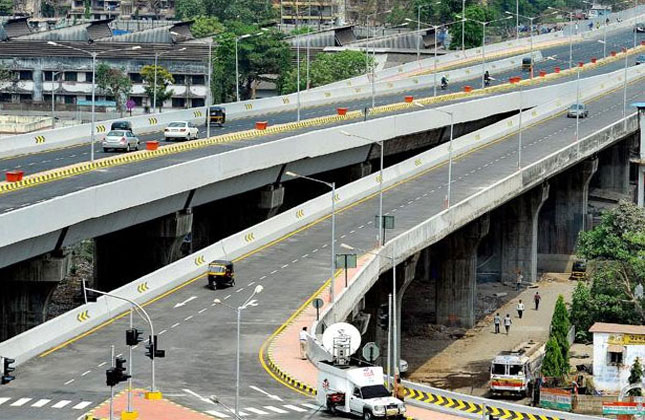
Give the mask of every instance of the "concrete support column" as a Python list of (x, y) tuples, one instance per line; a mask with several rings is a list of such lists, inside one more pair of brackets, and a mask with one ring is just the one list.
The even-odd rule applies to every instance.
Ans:
[(372, 164), (369, 162), (363, 162), (350, 166), (349, 171), (350, 169), (350, 182), (360, 179), (371, 174), (372, 172)]
[(260, 192), (260, 198), (258, 206), (259, 209), (269, 211), (266, 217), (267, 219), (273, 217), (278, 211), (284, 202), (284, 196), (285, 190), (283, 184), (271, 184), (263, 188)]
[(43, 74), (42, 67), (34, 67), (32, 76), (33, 84), (33, 93), (32, 100), (35, 102), (43, 102)]
[(417, 269), (417, 265), (420, 259), (421, 253), (416, 253), (407, 259), (401, 264), (399, 264), (399, 269), (402, 275), (401, 277), (397, 276), (398, 283), (397, 288), (396, 316), (397, 326), (397, 354), (401, 357), (402, 315), (403, 299), (406, 292), (410, 285), (416, 277)]
[(185, 238), (192, 230), (193, 215), (191, 209), (183, 211), (117, 232), (95, 238), (95, 286), (102, 290), (109, 291), (173, 262), (182, 257), (181, 246)]
[(598, 169), (596, 173), (593, 177), (590, 185), (591, 197), (594, 201), (617, 203), (619, 200), (633, 197), (630, 187), (630, 152), (632, 137), (630, 136), (609, 148), (599, 153), (599, 160)]
[(537, 282), (538, 215), (542, 206), (549, 196), (549, 184), (545, 183), (512, 200), (501, 209), (501, 218), (499, 225), (501, 229), (501, 281), (513, 281), (519, 272), (523, 273), (525, 281)]
[(639, 161), (637, 195), (637, 203), (639, 207), (643, 207), (645, 199), (645, 104), (641, 104), (638, 108), (639, 134), (640, 132), (639, 145)]
[(69, 255), (62, 253), (58, 255), (47, 254), (1, 269), (0, 274), (3, 290), (0, 294), (0, 342), (42, 323), (46, 320), (48, 305), (54, 290), (67, 274), (69, 269)]
[(436, 316), (438, 324), (470, 328), (475, 324), (476, 277), (477, 271), (477, 248), (481, 239), (488, 234), (490, 222), (487, 214), (479, 219), (456, 231), (433, 246), (431, 259), (436, 259), (439, 263), (439, 271), (436, 286)]
[(590, 226), (588, 210), (588, 197), (589, 185), (591, 178), (598, 168), (598, 159), (594, 158), (583, 162), (568, 170), (552, 179), (550, 197), (544, 204), (539, 215), (538, 250), (538, 267), (539, 271), (565, 272), (570, 269), (579, 232)]

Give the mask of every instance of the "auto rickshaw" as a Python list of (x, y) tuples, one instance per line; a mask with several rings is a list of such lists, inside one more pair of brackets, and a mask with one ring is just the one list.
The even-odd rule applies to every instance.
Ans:
[(572, 267), (572, 271), (569, 280), (585, 280), (586, 278), (586, 262), (583, 260), (575, 260)]
[(222, 286), (234, 286), (235, 282), (234, 267), (232, 262), (227, 260), (215, 260), (209, 263), (208, 272), (208, 286), (213, 290)]
[(221, 127), (225, 123), (226, 117), (226, 109), (223, 107), (215, 106), (211, 106), (209, 112), (210, 124), (215, 123), (219, 125)]
[(522, 67), (521, 67), (523, 71), (531, 71), (532, 69), (533, 64), (532, 59), (531, 57), (524, 57), (522, 60)]

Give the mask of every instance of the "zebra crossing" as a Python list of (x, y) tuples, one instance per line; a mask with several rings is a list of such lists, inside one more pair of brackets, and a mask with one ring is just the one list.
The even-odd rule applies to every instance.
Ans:
[[(294, 413), (302, 413), (319, 410), (319, 406), (314, 404), (306, 403), (301, 403), (297, 404), (293, 404), (271, 405), (267, 405), (256, 407), (246, 407), (240, 408), (239, 415), (242, 417), (248, 417), (256, 415), (261, 416)], [(214, 417), (222, 419), (233, 418), (235, 417), (232, 412), (209, 410), (204, 412), (204, 413)]]
[(56, 400), (42, 398), (40, 399), (28, 397), (15, 398), (9, 397), (0, 397), (0, 409), (6, 409), (22, 407), (62, 409), (83, 410), (92, 405), (91, 401)]

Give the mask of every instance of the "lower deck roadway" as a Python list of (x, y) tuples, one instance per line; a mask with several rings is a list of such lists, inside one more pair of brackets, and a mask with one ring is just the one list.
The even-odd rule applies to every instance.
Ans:
[[(216, 153), (222, 153), (234, 149), (274, 141), (278, 139), (296, 135), (304, 132), (317, 129), (315, 128), (296, 130), (284, 133), (220, 144), (170, 155), (162, 158), (156, 158), (89, 172), (60, 181), (56, 181), (3, 194), (0, 200), (0, 213), (4, 213), (42, 201), (84, 189), (90, 186), (97, 185), (120, 179), (137, 174), (192, 160)], [(617, 70), (624, 67), (624, 60), (618, 61), (581, 73), (581, 77), (591, 76)], [(537, 86), (562, 83), (566, 81), (575, 79), (575, 74), (545, 82)], [(345, 125), (354, 123), (358, 120), (350, 120), (326, 125), (324, 127)], [(398, 113), (419, 111), (416, 107), (406, 110), (382, 115), (392, 115)], [(42, 155), (36, 154), (23, 157), (25, 159), (42, 159)], [(632, 65), (636, 57), (630, 56), (627, 64)], [(400, 102), (401, 96), (397, 94), (395, 102)], [(242, 120), (234, 122), (238, 124), (243, 124)], [(447, 101), (436, 106), (446, 105)], [(471, 100), (467, 98), (456, 102)], [(328, 114), (333, 111), (330, 106)], [(81, 160), (88, 159), (85, 155)], [(426, 90), (426, 96), (430, 93)], [(231, 128), (227, 126), (225, 130)]]
[[(0, 159), (0, 172), (19, 169), (31, 174), (75, 163), (89, 160), (89, 144), (16, 157)], [(287, 111), (264, 116), (231, 120), (223, 128), (211, 126), (211, 135), (216, 135), (246, 130), (253, 128), (255, 121), (268, 120), (272, 125), (296, 121), (296, 111)], [(568, 68), (569, 44), (562, 44), (549, 48), (541, 49), (544, 56), (555, 56), (556, 60), (547, 60), (535, 64), (535, 77), (542, 70), (552, 73), (555, 67)], [(336, 106), (346, 106), (353, 110), (371, 107), (371, 98), (341, 101), (337, 104), (322, 105), (303, 109), (301, 115), (302, 119), (334, 114)], [(602, 58), (603, 54), (603, 46), (595, 39), (573, 44), (574, 65), (578, 61), (589, 62), (592, 57)], [(410, 94), (423, 97), (432, 95), (433, 87), (424, 86), (423, 88), (406, 90), (376, 97), (376, 106), (399, 102), (403, 101), (403, 94)], [(633, 43), (632, 29), (623, 29), (607, 34), (607, 55), (612, 50), (619, 50), (623, 46), (631, 47)], [(438, 89), (438, 95), (462, 91), (464, 85), (470, 85), (476, 88), (481, 86), (481, 78), (474, 79), (450, 84), (446, 92)], [(498, 73), (491, 72), (492, 76), (497, 79), (492, 85), (507, 81), (509, 77), (521, 74), (525, 77), (529, 74), (518, 69)], [(589, 72), (584, 72), (581, 76), (586, 76), (614, 70), (621, 67), (621, 62), (611, 64)], [(168, 144), (160, 131), (140, 136), (141, 141), (158, 140), (163, 144)], [(116, 154), (112, 152), (104, 153), (99, 143), (95, 147), (95, 157), (100, 158)], [(200, 125), (200, 138), (206, 137), (206, 126)], [(234, 143), (230, 147), (243, 147), (245, 143)], [(437, 76), (438, 84), (441, 77), (441, 72)], [(634, 57), (629, 57), (633, 64)], [(639, 41), (645, 37), (641, 35)]]
[[(277, 406), (277, 402), (251, 388), (255, 386), (270, 394), (301, 403), (305, 397), (288, 390), (265, 373), (258, 358), (258, 351), (264, 341), (310, 296), (325, 282), (329, 272), (330, 220), (326, 219), (236, 262), (237, 286), (215, 291), (207, 290), (205, 278), (199, 278), (147, 307), (159, 336), (159, 347), (166, 350), (166, 358), (157, 360), (157, 384), (166, 396), (198, 411), (220, 410), (191, 393), (203, 396), (215, 394), (228, 405), (233, 404), (235, 388), (235, 312), (224, 306), (211, 303), (216, 297), (234, 307), (242, 303), (258, 284), (264, 285), (264, 291), (257, 298), (258, 305), (243, 311), (241, 350), (241, 407), (257, 407), (261, 398), (263, 405)], [(15, 381), (0, 389), (0, 397), (13, 401), (22, 398), (101, 402), (110, 391), (105, 385), (105, 363), (109, 361), (110, 345), (116, 345), (116, 354), (128, 355), (124, 340), (127, 318), (122, 318), (44, 357), (36, 357), (18, 368)], [(386, 214), (396, 215), (396, 229), (391, 235), (399, 234), (442, 210), (448, 168), (444, 165), (387, 191), (383, 197)], [(515, 171), (517, 167), (517, 136), (512, 136), (456, 160), (453, 169), (453, 204), (464, 199)], [(523, 165), (533, 162), (572, 142), (575, 131), (575, 120), (559, 116), (527, 129), (523, 133)], [(337, 241), (363, 248), (373, 247), (375, 240), (374, 217), (379, 202), (376, 197), (344, 210), (337, 215)], [(622, 90), (588, 103), (590, 118), (580, 121), (581, 138), (614, 122), (622, 116)], [(150, 367), (142, 344), (134, 350), (135, 386), (142, 388), (149, 384)], [(0, 420), (30, 418), (36, 409), (28, 403), (16, 407), (0, 406)], [(628, 102), (645, 100), (645, 80), (629, 86)], [(54, 420), (71, 418), (62, 410), (51, 409), (36, 417)], [(303, 418), (302, 412), (275, 414), (280, 419)], [(136, 327), (146, 330), (144, 323), (137, 318)], [(175, 305), (195, 296), (190, 302), (182, 306)]]

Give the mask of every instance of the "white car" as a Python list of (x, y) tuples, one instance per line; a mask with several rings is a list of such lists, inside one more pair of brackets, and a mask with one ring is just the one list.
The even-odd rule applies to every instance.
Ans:
[(190, 122), (184, 121), (175, 121), (169, 123), (167, 127), (164, 130), (164, 136), (166, 140), (175, 139), (181, 139), (186, 140), (197, 139), (199, 136), (199, 131), (198, 127), (194, 124)]
[(124, 150), (127, 152), (134, 150), (138, 150), (139, 146), (139, 140), (130, 130), (110, 130), (102, 142), (102, 147), (104, 152), (111, 150)]

